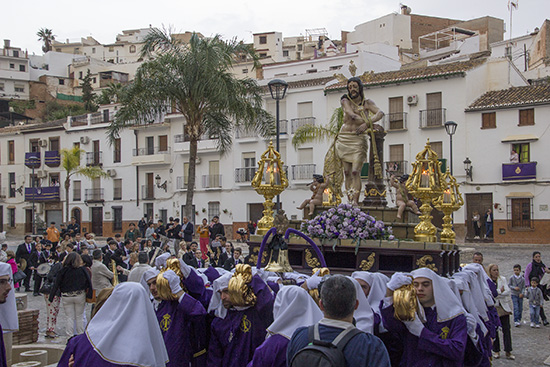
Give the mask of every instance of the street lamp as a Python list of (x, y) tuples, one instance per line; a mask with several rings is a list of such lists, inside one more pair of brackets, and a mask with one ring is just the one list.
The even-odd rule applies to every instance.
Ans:
[(470, 178), (471, 181), (473, 181), (473, 175), (472, 170), (473, 172), (473, 168), (471, 165), (471, 161), (468, 157), (462, 162), (464, 163), (464, 167), (466, 174), (466, 178)]
[[(288, 83), (283, 80), (279, 79), (274, 79), (269, 82), (268, 85), (272, 98), (276, 100), (276, 151), (280, 154), (280, 130), (279, 123), (280, 125), (279, 104), (280, 100), (284, 99), (288, 87)], [(276, 206), (276, 210), (278, 214), (280, 207), (280, 195), (277, 195)]]
[(36, 156), (31, 156), (30, 155), (29, 160), (31, 162), (32, 178), (31, 182), (32, 200), (32, 233), (33, 237), (36, 233), (35, 216), (35, 196), (37, 192), (36, 191), (35, 186), (36, 181), (35, 174), (35, 167), (40, 165), (40, 160), (41, 159)]
[(446, 131), (450, 138), (450, 173), (452, 176), (453, 172), (453, 155), (452, 138), (456, 131), (457, 125), (457, 123), (453, 121), (446, 121), (444, 125)]
[(157, 188), (161, 188), (162, 189), (166, 192), (167, 192), (167, 180), (163, 181), (165, 182), (161, 184), (161, 178), (159, 174), (157, 174), (155, 178)]

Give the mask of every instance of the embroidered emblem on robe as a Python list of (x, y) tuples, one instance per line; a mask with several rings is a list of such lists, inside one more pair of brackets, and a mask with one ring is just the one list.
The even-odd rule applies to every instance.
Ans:
[(250, 320), (248, 320), (246, 315), (244, 315), (242, 319), (240, 327), (241, 331), (245, 333), (249, 332), (251, 327), (251, 324)]
[(165, 314), (160, 322), (160, 326), (162, 331), (166, 332), (170, 327), (171, 323), (171, 317), (169, 314)]
[(440, 335), (441, 339), (447, 339), (448, 335), (450, 331), (451, 330), (447, 327), (443, 327), (445, 328), (442, 328), (441, 333)]

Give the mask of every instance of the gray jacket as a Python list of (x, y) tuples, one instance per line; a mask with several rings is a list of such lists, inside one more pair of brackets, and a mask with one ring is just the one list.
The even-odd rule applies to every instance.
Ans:
[(114, 275), (103, 263), (98, 260), (94, 260), (91, 268), (92, 276), (92, 286), (95, 291), (96, 289), (96, 294), (103, 289), (112, 286), (111, 281)]
[(525, 296), (529, 301), (529, 305), (532, 306), (542, 306), (544, 301), (542, 292), (539, 288), (535, 288), (529, 287), (525, 289)]
[[(509, 287), (513, 296), (519, 296), (519, 294), (523, 294), (525, 289), (525, 284), (524, 277), (520, 275), (521, 276), (517, 277), (515, 275), (511, 275), (509, 281)], [(517, 291), (516, 288), (520, 288)]]

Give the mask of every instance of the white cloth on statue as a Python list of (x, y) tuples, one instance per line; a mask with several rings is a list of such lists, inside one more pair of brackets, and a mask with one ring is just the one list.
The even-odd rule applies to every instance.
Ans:
[(9, 276), (10, 280), (9, 281), (12, 289), (10, 291), (6, 299), (6, 303), (0, 304), (0, 324), (4, 333), (14, 332), (19, 329), (18, 316), (15, 296), (15, 292), (13, 280), (13, 276), (12, 272), (11, 265), (7, 263), (0, 263), (0, 276)]
[(464, 309), (461, 301), (458, 300), (444, 278), (441, 277), (430, 269), (426, 268), (422, 268), (412, 271), (411, 273), (414, 279), (421, 277), (429, 279), (432, 281), (433, 296), (437, 313), (437, 318), (438, 322), (442, 322), (450, 320), (464, 313)]
[(365, 295), (358, 281), (350, 276), (347, 277), (353, 282), (356, 290), (356, 296), (359, 303), (358, 307), (354, 313), (354, 317), (356, 321), (356, 327), (362, 331), (368, 333), (373, 334), (374, 326), (374, 314), (370, 304), (369, 304)]
[[(156, 315), (150, 304), (149, 298), (141, 285), (133, 282), (126, 282), (117, 285), (105, 303), (90, 322), (86, 330), (87, 337), (95, 351), (104, 359), (115, 364), (158, 367), (165, 366), (168, 360), (168, 355)], [(139, 320), (135, 320), (135, 315), (139, 315)], [(132, 348), (128, 348), (128, 343), (132, 344)]]
[(278, 334), (290, 340), (294, 331), (300, 327), (314, 325), (323, 318), (323, 314), (315, 302), (306, 290), (297, 286), (291, 285), (282, 287), (279, 291), (275, 299), (273, 310), (274, 321), (267, 329), (270, 334)]
[(367, 282), (370, 286), (370, 291), (367, 299), (373, 311), (380, 315), (380, 301), (384, 299), (386, 295), (387, 288), (387, 284), (390, 278), (381, 273), (370, 272), (364, 271), (357, 271), (352, 273), (351, 277), (355, 279), (359, 279)]

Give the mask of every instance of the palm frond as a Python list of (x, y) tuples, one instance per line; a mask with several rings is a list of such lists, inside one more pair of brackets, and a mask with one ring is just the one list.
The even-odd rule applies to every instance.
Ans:
[(324, 126), (317, 126), (308, 124), (300, 127), (296, 131), (292, 140), (292, 145), (296, 148), (308, 142), (321, 141), (334, 138), (339, 131), (334, 131)]
[(86, 177), (91, 179), (102, 178), (109, 178), (110, 176), (101, 167), (93, 166), (88, 166), (84, 167), (79, 167), (75, 172), (76, 175), (78, 175)]

